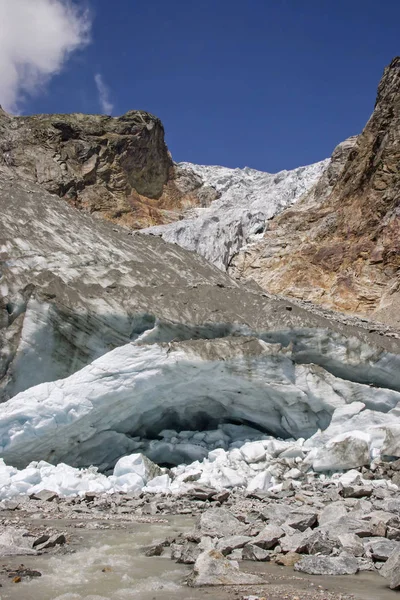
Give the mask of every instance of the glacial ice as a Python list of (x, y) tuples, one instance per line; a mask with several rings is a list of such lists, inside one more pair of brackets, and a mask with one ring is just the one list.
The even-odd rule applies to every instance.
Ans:
[(218, 166), (206, 166), (187, 163), (179, 163), (178, 167), (194, 172), (205, 184), (215, 187), (221, 195), (210, 207), (193, 209), (188, 217), (175, 223), (143, 229), (142, 232), (160, 236), (166, 241), (175, 243), (186, 249), (195, 251), (220, 268), (226, 270), (232, 258), (243, 246), (257, 237), (258, 233), (263, 231), (267, 221), (295, 202), (315, 184), (330, 161), (325, 160), (318, 163), (288, 171), (284, 171), (274, 174), (258, 171), (247, 167), (243, 169), (234, 169)]
[[(3, 467), (0, 483), (2, 494), (29, 493), (38, 485), (66, 495), (96, 490), (151, 491), (175, 491), (184, 489), (190, 479), (219, 489), (229, 487), (267, 488), (278, 485), (288, 477), (295, 481), (303, 470), (325, 473), (355, 468), (370, 463), (381, 455), (400, 456), (395, 434), (400, 428), (400, 392), (341, 379), (316, 364), (297, 364), (295, 348), (239, 335), (217, 339), (184, 341), (172, 344), (141, 344), (136, 342), (117, 348), (65, 379), (38, 385), (19, 394), (0, 407), (0, 452), (5, 462), (13, 467)], [(154, 468), (149, 476), (144, 459), (137, 459), (138, 452), (144, 454), (153, 462), (173, 468), (170, 473)], [(353, 370), (362, 353), (359, 347), (357, 352), (346, 354)], [(314, 331), (321, 344), (328, 332)], [(341, 355), (341, 341), (337, 338), (336, 355)], [(81, 472), (73, 467), (90, 467)], [(113, 476), (106, 477), (114, 467)]]

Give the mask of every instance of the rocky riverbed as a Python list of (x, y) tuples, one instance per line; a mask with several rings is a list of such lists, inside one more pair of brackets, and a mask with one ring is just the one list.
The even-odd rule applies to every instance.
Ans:
[(200, 485), (181, 495), (137, 493), (95, 494), (63, 498), (52, 492), (45, 491), (0, 502), (0, 578), (2, 599), (62, 600), (139, 598), (143, 600), (173, 598), (257, 598), (301, 600), (323, 599), (327, 600), (357, 598), (361, 600), (394, 598), (399, 587), (400, 537), (400, 502), (394, 481), (400, 472), (400, 461), (378, 464), (374, 470), (350, 471), (339, 480), (319, 480), (296, 487), (289, 480), (280, 492), (219, 491)]

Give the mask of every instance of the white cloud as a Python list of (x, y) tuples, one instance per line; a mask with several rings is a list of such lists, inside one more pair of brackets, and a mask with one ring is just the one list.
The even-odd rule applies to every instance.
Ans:
[(0, 103), (4, 109), (13, 112), (18, 112), (20, 104), (26, 96), (38, 93), (52, 76), (60, 72), (71, 53), (89, 42), (91, 24), (88, 12), (81, 9), (71, 0), (0, 0)]
[(112, 112), (114, 107), (110, 100), (109, 95), (110, 97), (110, 92), (108, 86), (104, 82), (102, 75), (98, 73), (94, 77), (98, 92), (99, 96), (99, 103), (101, 107), (103, 113), (110, 115)]

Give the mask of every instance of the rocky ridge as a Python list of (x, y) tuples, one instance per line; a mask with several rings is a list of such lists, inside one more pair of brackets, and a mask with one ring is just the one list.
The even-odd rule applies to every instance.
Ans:
[(0, 109), (0, 169), (7, 177), (39, 184), (43, 189), (64, 199), (71, 205), (94, 215), (133, 229), (177, 220), (191, 206), (206, 206), (218, 196), (214, 188), (206, 185), (193, 173), (174, 165), (165, 143), (163, 125), (158, 118), (144, 111), (131, 111), (118, 118), (99, 115), (65, 114), (22, 116), (11, 116)]
[(230, 274), (245, 280), (253, 280), (271, 292), (306, 300), (346, 312), (367, 315), (399, 327), (399, 261), (400, 251), (397, 233), (400, 225), (399, 205), (398, 149), (400, 118), (400, 59), (396, 57), (386, 69), (379, 85), (374, 112), (360, 135), (347, 141), (334, 152), (330, 168), (336, 164), (332, 190), (326, 187), (327, 172), (310, 192), (293, 207), (272, 219), (262, 239), (242, 250), (231, 263)]

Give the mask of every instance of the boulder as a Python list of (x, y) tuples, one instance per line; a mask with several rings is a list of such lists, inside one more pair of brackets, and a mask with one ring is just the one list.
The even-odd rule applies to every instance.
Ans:
[(364, 552), (364, 546), (359, 537), (353, 533), (345, 533), (338, 535), (338, 541), (343, 550), (351, 554), (356, 557), (363, 556)]
[(231, 512), (224, 508), (212, 508), (201, 514), (196, 524), (196, 530), (200, 532), (204, 536), (216, 537), (221, 538), (236, 535), (245, 535), (249, 527), (239, 521)]
[(369, 464), (370, 460), (369, 441), (369, 436), (359, 431), (354, 431), (337, 435), (329, 440), (326, 445), (318, 450), (312, 464), (315, 471), (334, 471), (351, 469)]
[(198, 544), (191, 542), (186, 542), (180, 549), (180, 553), (175, 562), (186, 564), (194, 564), (202, 551)]
[(336, 521), (342, 517), (347, 515), (347, 510), (343, 502), (344, 501), (337, 501), (329, 504), (322, 509), (318, 516), (318, 522), (320, 526), (323, 526), (330, 522)]
[(271, 552), (260, 547), (252, 543), (249, 543), (243, 548), (242, 553), (242, 560), (259, 561), (269, 561), (271, 557)]
[(342, 555), (337, 557), (317, 556), (308, 556), (303, 558), (295, 564), (294, 569), (298, 571), (313, 575), (352, 575), (358, 573), (359, 567), (357, 559), (348, 555)]
[(232, 553), (234, 550), (242, 548), (254, 538), (247, 536), (241, 536), (237, 535), (235, 536), (230, 536), (223, 538), (218, 541), (216, 545), (216, 549), (220, 551), (225, 556)]
[(389, 587), (394, 590), (400, 589), (400, 554), (396, 548), (390, 555), (385, 563), (379, 571), (381, 575), (387, 579), (389, 583)]
[(307, 552), (307, 546), (310, 538), (313, 532), (310, 528), (304, 532), (299, 532), (292, 535), (286, 535), (279, 540), (279, 543), (283, 552), (287, 553), (290, 552), (299, 553), (303, 553)]
[(237, 563), (229, 560), (224, 557), (222, 553), (214, 549), (201, 553), (197, 559), (192, 573), (188, 578), (187, 584), (193, 587), (227, 585), (245, 585), (260, 584), (265, 583), (263, 579), (256, 575), (241, 572)]
[(285, 534), (284, 530), (280, 527), (276, 525), (268, 525), (252, 540), (252, 544), (264, 549), (270, 549), (277, 545), (279, 539), (283, 537)]
[(377, 561), (387, 561), (393, 552), (398, 552), (400, 555), (400, 543), (394, 540), (390, 540), (385, 538), (373, 538), (373, 539), (366, 541), (364, 545), (366, 555), (371, 557)]
[(302, 509), (303, 510), (295, 511), (291, 512), (285, 523), (294, 529), (298, 530), (302, 532), (316, 524), (318, 516), (314, 510), (310, 510)]
[(276, 556), (275, 561), (278, 565), (287, 566), (293, 566), (303, 558), (300, 554), (294, 552), (290, 552), (286, 554), (280, 554)]

